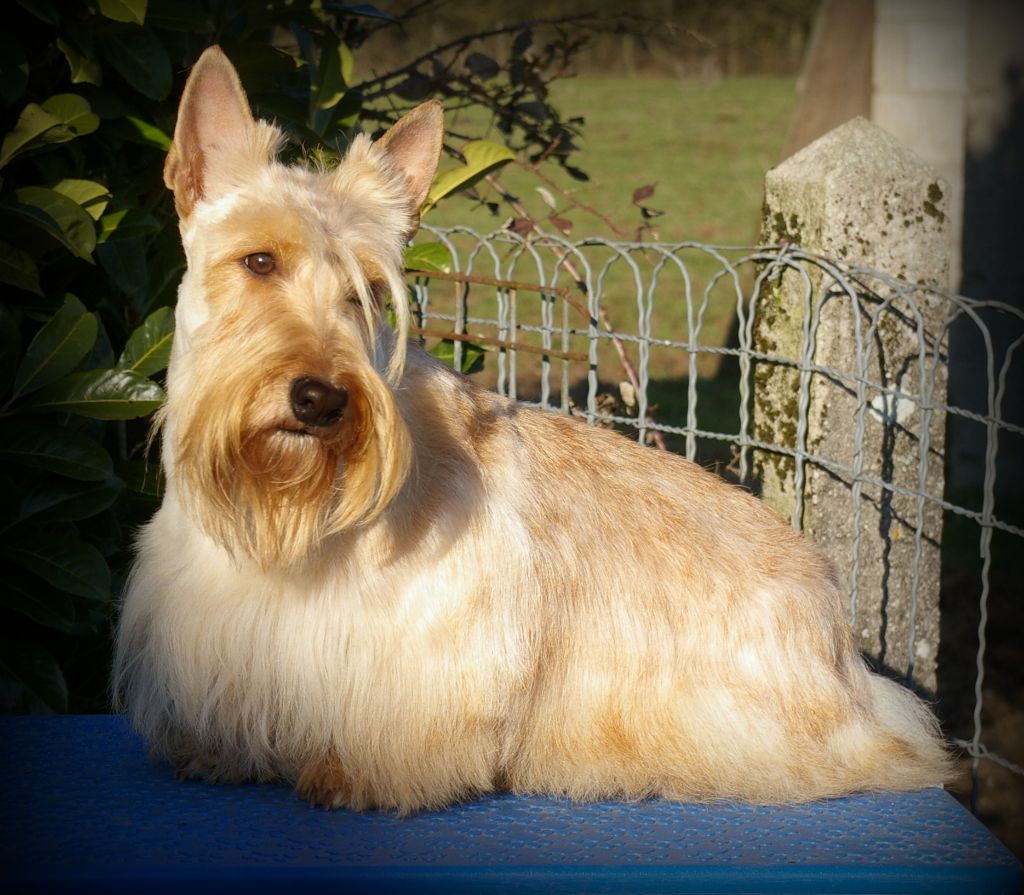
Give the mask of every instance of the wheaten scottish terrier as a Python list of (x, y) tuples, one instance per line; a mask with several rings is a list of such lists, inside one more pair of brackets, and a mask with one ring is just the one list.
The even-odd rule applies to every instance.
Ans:
[[(738, 799), (770, 803), (943, 782), (948, 758), (931, 714), (914, 695), (866, 668), (848, 629), (836, 578), (819, 552), (754, 498), (693, 464), (565, 417), (521, 408), (457, 375), (408, 342), (402, 255), (437, 167), (443, 132), (441, 105), (427, 102), (374, 142), (359, 136), (335, 171), (278, 164), (279, 129), (252, 117), (235, 69), (215, 47), (197, 63), (185, 90), (164, 177), (175, 198), (188, 265), (180, 291), (166, 405), (160, 418), (166, 491), (161, 508), (142, 533), (117, 632), (114, 691), (139, 731), (183, 776), (225, 781), (284, 779), (317, 806), (417, 810), (500, 790), (584, 798)], [(389, 297), (397, 317), (396, 333), (381, 319)]]

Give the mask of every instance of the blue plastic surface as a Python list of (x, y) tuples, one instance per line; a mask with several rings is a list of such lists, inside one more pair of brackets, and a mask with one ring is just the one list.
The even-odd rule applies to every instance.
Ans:
[(1021, 886), (1021, 865), (978, 821), (941, 790), (853, 797), (794, 807), (770, 808), (737, 804), (685, 805), (663, 802), (576, 805), (558, 799), (499, 796), (404, 819), (384, 813), (325, 812), (308, 808), (288, 787), (272, 785), (221, 786), (176, 782), (169, 767), (150, 763), (145, 746), (118, 716), (65, 716), (48, 718), (0, 717), (2, 843), (0, 873), (19, 890), (131, 892), (274, 891), (522, 892), (793, 893), (1017, 893)]

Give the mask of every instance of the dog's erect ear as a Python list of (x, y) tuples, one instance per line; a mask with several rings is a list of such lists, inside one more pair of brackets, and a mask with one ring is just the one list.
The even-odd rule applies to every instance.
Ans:
[(432, 100), (418, 106), (400, 119), (378, 140), (377, 145), (383, 148), (394, 165), (405, 176), (412, 215), (416, 218), (432, 184), (442, 149), (444, 135), (443, 106), (438, 100)]
[(251, 143), (255, 123), (237, 72), (222, 50), (215, 45), (204, 51), (189, 75), (180, 104), (173, 140), (164, 168), (164, 182), (174, 193), (178, 213), (183, 219), (189, 215), (197, 202), (209, 197), (218, 175), (218, 162), (223, 166), (230, 164), (229, 158), (236, 151), (244, 151)]

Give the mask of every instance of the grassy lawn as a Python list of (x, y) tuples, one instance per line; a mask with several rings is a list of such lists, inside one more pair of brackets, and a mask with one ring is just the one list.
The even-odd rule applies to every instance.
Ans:
[[(553, 164), (545, 171), (558, 188), (612, 220), (620, 232), (552, 191), (557, 204), (556, 215), (572, 222), (571, 239), (595, 236), (627, 241), (637, 239), (642, 217), (631, 200), (635, 189), (652, 183), (656, 190), (643, 204), (660, 211), (643, 241), (669, 243), (692, 241), (722, 245), (757, 244), (764, 172), (778, 162), (796, 97), (793, 78), (734, 78), (707, 85), (671, 78), (579, 77), (556, 85), (554, 97), (563, 115), (585, 117), (584, 137), (572, 163), (589, 174), (588, 182), (577, 181)], [(735, 294), (727, 280), (716, 286), (699, 331), (688, 331), (683, 275), (670, 267), (661, 272), (651, 307), (651, 337), (719, 346), (727, 343), (735, 317)], [(602, 283), (601, 300), (617, 332), (638, 334), (648, 300), (646, 289), (658, 258), (652, 251), (634, 254), (644, 284), (639, 294), (629, 261), (592, 251), (588, 256), (596, 267), (611, 261)], [(736, 432), (735, 366), (714, 353), (699, 355), (699, 426), (721, 432)], [(680, 349), (653, 347), (649, 352), (650, 396), (658, 405), (658, 420), (684, 425), (689, 357)], [(499, 228), (512, 216), (505, 206), (497, 217), (484, 207), (453, 196), (428, 214), (424, 222), (440, 227), (464, 225), (484, 234)], [(550, 212), (537, 188), (545, 185), (524, 168), (509, 164), (502, 173), (501, 182), (540, 220)], [(719, 265), (698, 251), (688, 249), (684, 256), (695, 302)], [(602, 341), (597, 373), (611, 393), (625, 377), (613, 346)], [(538, 360), (521, 355), (517, 368), (522, 393), (534, 389), (541, 372)], [(469, 295), (469, 316), (485, 317), (494, 314), (494, 294), (474, 289)], [(517, 319), (541, 324), (539, 297), (522, 292), (517, 299)], [(515, 268), (515, 279), (535, 283), (537, 274), (527, 257)], [(449, 115), (449, 128), (467, 132), (473, 123), (461, 112)], [(576, 396), (587, 365), (573, 362), (570, 375)], [(473, 271), (494, 277), (493, 265), (479, 256)], [(490, 354), (484, 378), (493, 385), (498, 373)], [(445, 302), (451, 291), (436, 283), (431, 289)], [(557, 391), (558, 364), (551, 369), (552, 391)], [(640, 347), (630, 343), (626, 348), (636, 363)], [(567, 347), (586, 351), (585, 338)], [(558, 282), (572, 286), (568, 274)]]
[[(579, 152), (573, 163), (591, 176), (588, 183), (577, 182), (552, 164), (553, 180), (581, 201), (602, 211), (632, 238), (642, 218), (630, 201), (634, 188), (655, 183), (656, 191), (646, 204), (665, 213), (654, 220), (657, 241), (694, 240), (719, 243), (747, 243), (756, 240), (764, 172), (777, 163), (796, 97), (793, 78), (733, 78), (708, 85), (672, 78), (622, 78), (580, 77), (554, 84), (553, 97), (565, 116), (581, 115), (586, 121)], [(485, 231), (499, 227), (503, 220), (453, 197), (428, 215), (428, 222), (440, 225), (464, 224)], [(526, 172), (509, 167), (501, 180), (538, 215), (545, 210), (535, 188), (543, 185)], [(599, 219), (576, 210), (562, 214), (574, 222), (572, 236), (615, 236)], [(467, 111), (450, 115), (449, 126), (459, 131), (466, 126)]]

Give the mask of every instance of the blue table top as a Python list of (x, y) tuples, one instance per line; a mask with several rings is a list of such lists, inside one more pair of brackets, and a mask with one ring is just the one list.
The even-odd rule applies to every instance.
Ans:
[(145, 746), (117, 716), (0, 717), (0, 809), (3, 825), (0, 873), (22, 891), (233, 891), (653, 892), (1018, 893), (1022, 870), (1011, 854), (948, 794), (940, 790), (852, 797), (798, 806), (772, 808), (740, 804), (686, 805), (660, 801), (575, 805), (563, 799), (498, 796), (404, 819), (385, 813), (327, 812), (308, 808), (286, 785), (224, 785), (176, 782), (169, 767), (149, 762)]

